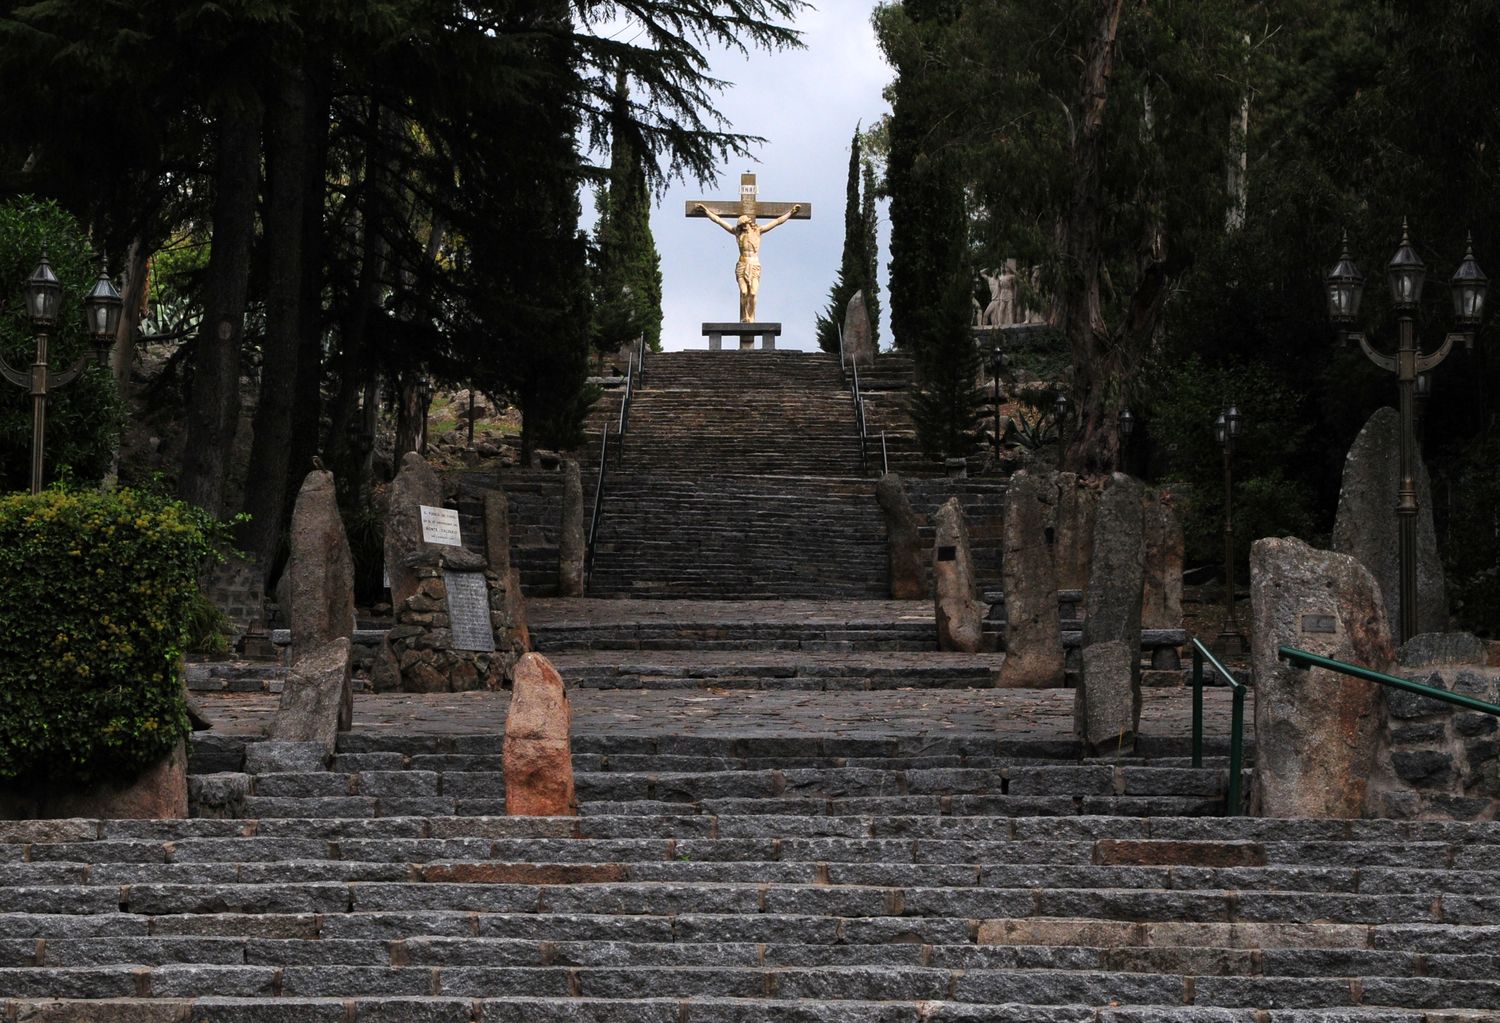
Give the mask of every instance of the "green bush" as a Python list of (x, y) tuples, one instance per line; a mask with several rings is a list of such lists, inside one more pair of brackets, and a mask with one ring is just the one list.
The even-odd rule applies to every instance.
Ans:
[[(52, 202), (22, 197), (0, 204), (0, 350), (13, 367), (28, 373), (35, 357), (35, 338), (23, 304), (24, 281), (34, 272), (43, 248), (63, 288), (59, 321), (49, 339), (49, 364), (55, 372), (68, 369), (90, 349), (80, 301), (96, 281), (99, 266), (77, 221)], [(122, 406), (112, 373), (91, 363), (81, 376), (51, 394), (48, 401), (44, 477), (47, 483), (68, 478), (97, 482), (109, 469), (123, 416)], [(26, 488), (30, 477), (32, 430), (32, 400), (27, 390), (0, 382), (0, 490)]]
[(204, 513), (177, 502), (132, 491), (101, 493), (52, 490), (39, 494), (0, 497), (0, 781), (25, 784), (89, 784), (105, 778), (126, 780), (160, 759), (189, 730), (179, 664), (202, 567), (216, 556), (222, 528)]

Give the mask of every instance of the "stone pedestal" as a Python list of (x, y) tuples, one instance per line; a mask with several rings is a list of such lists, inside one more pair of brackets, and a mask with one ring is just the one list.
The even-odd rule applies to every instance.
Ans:
[(738, 336), (740, 350), (752, 350), (755, 346), (755, 339), (760, 338), (762, 350), (776, 350), (776, 338), (782, 333), (782, 325), (778, 322), (705, 322), (702, 326), (702, 332), (709, 340), (709, 351), (721, 351), (724, 336)]

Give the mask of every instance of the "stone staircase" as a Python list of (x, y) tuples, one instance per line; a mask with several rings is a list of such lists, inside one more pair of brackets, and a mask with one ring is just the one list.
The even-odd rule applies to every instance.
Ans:
[(696, 736), (601, 734), (574, 738), (580, 817), (506, 819), (496, 736), (352, 733), (326, 761), (317, 748), (214, 736), (194, 742), (192, 796), (203, 817), (180, 821), (28, 821), (0, 823), (0, 1015), (9, 1020), (671, 1021), (939, 1023), (946, 1020), (1076, 1023), (1447, 1023), (1496, 1019), (1493, 872), (1500, 868), (1500, 824), (1486, 823), (1221, 819), (1223, 761), (1195, 770), (1168, 756), (1103, 762), (1044, 760), (985, 736)]

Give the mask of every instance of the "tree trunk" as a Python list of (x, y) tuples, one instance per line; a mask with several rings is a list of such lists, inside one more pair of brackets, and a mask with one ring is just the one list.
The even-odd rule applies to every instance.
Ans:
[(419, 450), (422, 440), (424, 409), (415, 378), (405, 378), (398, 381), (396, 409), (397, 416), (393, 462), (398, 467), (405, 452)]
[(293, 407), (291, 465), (283, 511), (284, 520), (288, 522), (300, 483), (298, 466), (309, 466), (317, 453), (321, 421), (323, 319), (323, 221), (331, 111), (332, 67), (325, 57), (311, 56), (307, 66), (307, 100), (304, 111), (303, 133), (309, 150), (303, 173), (302, 260), (301, 306), (299, 311), (296, 398)]
[(251, 517), (240, 538), (247, 552), (258, 556), (269, 578), (281, 536), (289, 473), (306, 474), (310, 465), (291, 465), (294, 408), (297, 395), (298, 354), (303, 313), (303, 234), (304, 194), (309, 148), (305, 127), (306, 79), (299, 67), (280, 71), (267, 115), (266, 143), (268, 194), (265, 205), (266, 289), (266, 333), (263, 349), (260, 393), (255, 418), (244, 509)]
[(1071, 199), (1063, 221), (1061, 242), (1062, 264), (1058, 300), (1060, 318), (1072, 352), (1074, 403), (1079, 412), (1073, 435), (1064, 455), (1064, 467), (1076, 471), (1100, 470), (1113, 465), (1118, 441), (1106, 420), (1107, 382), (1118, 374), (1117, 355), (1101, 310), (1101, 195), (1104, 166), (1104, 120), (1123, 0), (1098, 0), (1096, 33), (1090, 42), (1080, 83), (1078, 128), (1073, 140)]
[(259, 182), (261, 109), (257, 100), (219, 113), (212, 244), (205, 289), (205, 309), (195, 348), (193, 381), (186, 416), (186, 443), (178, 493), (183, 499), (217, 515), (221, 514), (228, 463), (239, 415), (240, 352)]

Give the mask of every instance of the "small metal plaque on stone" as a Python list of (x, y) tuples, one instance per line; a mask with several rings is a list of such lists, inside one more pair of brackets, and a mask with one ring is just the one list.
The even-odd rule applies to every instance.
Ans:
[(940, 546), (937, 551), (937, 561), (956, 561), (957, 546)]
[(424, 542), (452, 546), (462, 546), (459, 517), (457, 510), (419, 505)]
[(1337, 634), (1337, 621), (1335, 616), (1322, 614), (1307, 614), (1302, 616), (1301, 627), (1301, 633)]
[(490, 652), (496, 650), (486, 582), (483, 572), (443, 571), (453, 649), (469, 651)]

